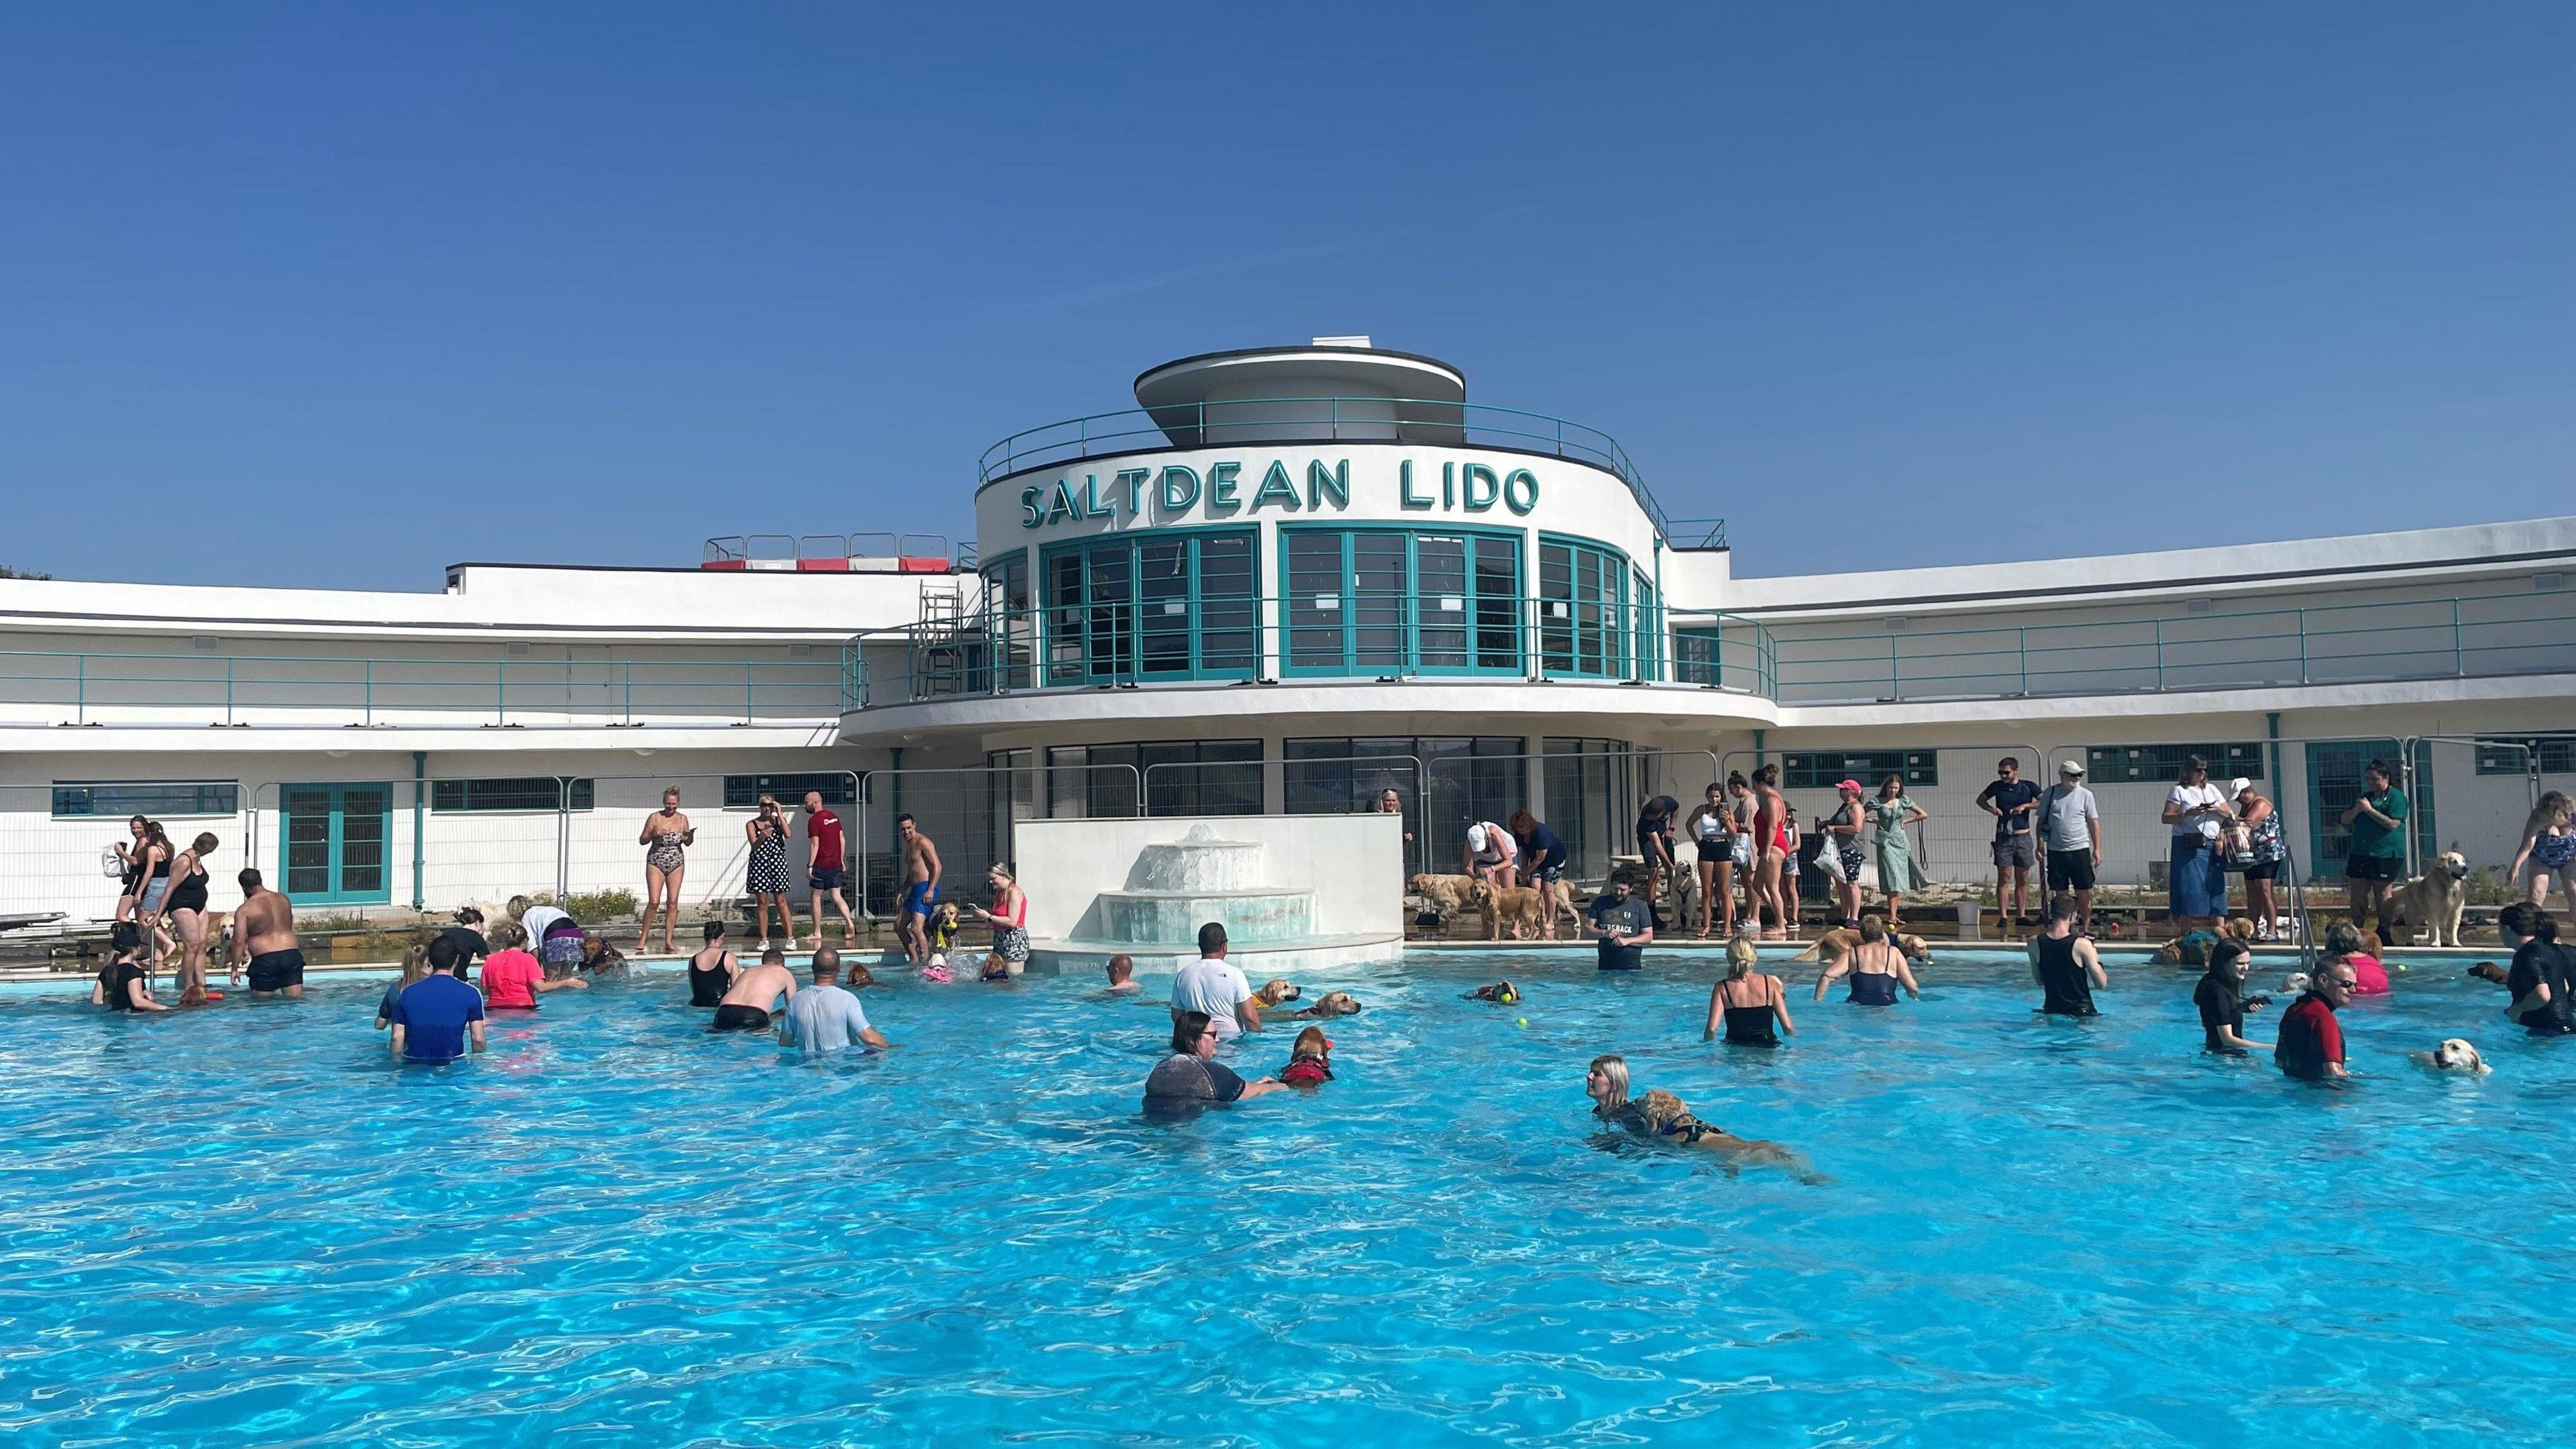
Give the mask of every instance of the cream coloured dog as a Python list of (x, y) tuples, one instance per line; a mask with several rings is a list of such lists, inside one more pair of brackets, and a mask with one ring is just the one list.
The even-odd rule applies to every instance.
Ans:
[(2408, 879), (2399, 886), (2393, 904), (2393, 914), (2414, 934), (2414, 945), (2460, 946), (2460, 926), (2466, 902), (2470, 865), (2462, 854), (2453, 850), (2436, 857), (2423, 875)]
[(2409, 1056), (2419, 1064), (2436, 1070), (2461, 1072), (2473, 1075), (2486, 1075), (2490, 1070), (2473, 1044), (2463, 1039), (2444, 1039), (2433, 1052), (2412, 1052)]
[(1472, 877), (1461, 874), (1424, 874), (1413, 875), (1408, 883), (1412, 893), (1421, 898), (1427, 907), (1445, 916), (1454, 915), (1474, 907), (1473, 891), (1478, 882)]

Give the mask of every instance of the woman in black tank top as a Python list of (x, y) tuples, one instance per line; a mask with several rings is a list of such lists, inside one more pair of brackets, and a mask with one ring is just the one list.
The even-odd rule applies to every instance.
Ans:
[(724, 925), (719, 921), (708, 921), (704, 928), (705, 947), (690, 958), (687, 971), (692, 1007), (711, 1007), (719, 1005), (739, 971), (737, 957), (723, 945)]
[(1780, 1033), (1796, 1035), (1785, 1002), (1785, 994), (1778, 979), (1757, 971), (1757, 955), (1751, 941), (1740, 936), (1729, 942), (1729, 972), (1712, 991), (1703, 1041), (1716, 1039), (1722, 1023), (1729, 1044), (1777, 1046), (1781, 1041), (1773, 1029), (1775, 1021)]

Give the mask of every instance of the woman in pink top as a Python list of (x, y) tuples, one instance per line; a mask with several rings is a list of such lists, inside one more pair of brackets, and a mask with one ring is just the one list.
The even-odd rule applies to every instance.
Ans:
[(528, 940), (525, 930), (514, 922), (503, 924), (492, 933), (491, 939), (498, 948), (487, 957), (482, 969), (481, 985), (488, 1007), (536, 1009), (538, 994), (560, 989), (586, 989), (588, 983), (575, 975), (549, 981), (539, 960), (525, 949)]
[(1021, 975), (1031, 951), (1026, 930), (1028, 898), (1006, 865), (997, 863), (988, 868), (988, 880), (994, 903), (992, 908), (969, 907), (993, 929), (992, 947), (981, 974), (984, 981), (1002, 980)]
[(2355, 976), (2354, 995), (2388, 994), (2391, 988), (2388, 975), (2377, 954), (2381, 947), (2376, 935), (2360, 929), (2349, 922), (2338, 922), (2328, 929), (2325, 940), (2326, 959), (2340, 958), (2350, 964)]

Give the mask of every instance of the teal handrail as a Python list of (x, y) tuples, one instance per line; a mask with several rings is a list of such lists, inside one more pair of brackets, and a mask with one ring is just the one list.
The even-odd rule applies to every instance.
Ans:
[[(325, 655), (0, 651), (0, 712), (14, 708), (31, 723), (104, 724), (121, 711), (202, 712), (206, 723), (235, 726), (271, 714), (341, 714), (352, 725), (375, 726), (387, 715), (484, 716), (494, 725), (525, 724), (538, 717), (572, 717), (628, 724), (659, 717), (812, 721), (830, 719), (850, 706), (840, 664), (828, 661), (687, 658), (620, 660), (473, 657), (435, 658)], [(168, 723), (165, 719), (118, 720), (136, 723)]]
[[(1346, 441), (1448, 442), (1564, 457), (1609, 471), (1622, 480), (1663, 537), (1671, 538), (1671, 523), (1621, 444), (1604, 432), (1551, 415), (1510, 408), (1431, 399), (1316, 396), (1224, 400), (1122, 410), (1061, 420), (1016, 432), (988, 447), (978, 459), (978, 486), (1025, 471), (1105, 456), (1175, 448), (1174, 433), (1196, 434), (1195, 446)], [(1227, 436), (1223, 445), (1204, 441), (1212, 427)]]

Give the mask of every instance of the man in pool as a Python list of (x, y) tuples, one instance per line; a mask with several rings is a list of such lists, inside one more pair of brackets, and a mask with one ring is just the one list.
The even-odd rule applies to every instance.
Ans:
[(1645, 902), (1634, 898), (1629, 880), (1617, 879), (1591, 904), (1589, 930), (1597, 939), (1597, 970), (1638, 970), (1642, 965), (1642, 947), (1654, 939), (1652, 916)]
[(281, 992), (291, 998), (301, 998), (304, 964), (295, 930), (291, 902), (281, 893), (265, 890), (261, 871), (245, 867), (236, 876), (245, 898), (231, 920), (237, 946), (232, 958), (236, 962), (247, 955), (249, 988), (255, 997)]
[(481, 993), (455, 976), (461, 952), (453, 941), (442, 935), (428, 943), (427, 958), (430, 974), (405, 989), (392, 1005), (390, 1051), (396, 1060), (442, 1065), (466, 1054), (469, 1037), (473, 1053), (486, 1050), (485, 1012)]
[(1134, 978), (1134, 969), (1132, 957), (1124, 953), (1111, 956), (1105, 966), (1109, 992), (1118, 993), (1136, 992), (1141, 991), (1141, 985)]
[(1207, 922), (1197, 932), (1201, 959), (1185, 964), (1176, 974), (1169, 1009), (1175, 1022), (1191, 1012), (1203, 1013), (1213, 1021), (1219, 1038), (1230, 1039), (1244, 1031), (1257, 1032), (1262, 1029), (1261, 1007), (1241, 971), (1228, 962), (1229, 940), (1222, 923)]
[(1143, 1097), (1148, 1110), (1248, 1100), (1285, 1088), (1283, 1084), (1270, 1076), (1248, 1081), (1212, 1059), (1222, 1039), (1216, 1020), (1196, 1010), (1175, 1013), (1170, 1054), (1150, 1072)]
[(773, 1024), (772, 1012), (783, 994), (791, 1005), (798, 989), (784, 964), (784, 952), (774, 947), (765, 952), (758, 964), (741, 972), (715, 1008), (711, 1029), (715, 1031), (769, 1031)]
[(2078, 906), (2073, 893), (2062, 893), (2050, 900), (2047, 930), (2029, 942), (2034, 981), (2042, 987), (2044, 996), (2041, 1013), (2084, 1018), (2098, 1015), (2090, 991), (2107, 987), (2107, 977), (2091, 940), (2077, 933)]
[(837, 984), (841, 973), (840, 954), (830, 947), (816, 951), (811, 964), (812, 985), (791, 997), (780, 1019), (778, 1034), (781, 1045), (797, 1045), (808, 1056), (845, 1050), (858, 1043), (881, 1051), (889, 1045), (884, 1037), (872, 1028), (857, 997)]
[(912, 814), (897, 816), (897, 831), (902, 851), (904, 887), (897, 930), (904, 943), (907, 959), (916, 967), (925, 967), (931, 963), (932, 951), (928, 935), (928, 919), (937, 902), (942, 865), (933, 842), (919, 830)]
[(2358, 983), (2357, 973), (2349, 963), (2332, 958), (2319, 966), (2306, 993), (2285, 1012), (2280, 1022), (2275, 1053), (2276, 1064), (2285, 1075), (2304, 1080), (2327, 1080), (2346, 1076), (2344, 1044), (2335, 1012), (2341, 1005), (2349, 1002)]

